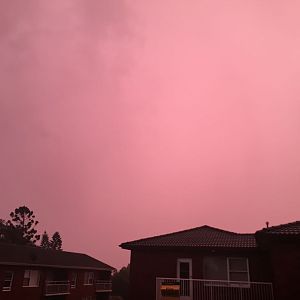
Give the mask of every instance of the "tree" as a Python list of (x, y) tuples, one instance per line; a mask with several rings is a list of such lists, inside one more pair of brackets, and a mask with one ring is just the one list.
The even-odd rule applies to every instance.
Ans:
[(60, 235), (59, 232), (55, 232), (52, 237), (52, 240), (50, 242), (50, 248), (54, 250), (62, 250), (62, 240)]
[(40, 247), (47, 249), (50, 249), (51, 247), (49, 239), (49, 237), (46, 231), (44, 231), (44, 232), (41, 239)]
[(15, 228), (20, 233), (22, 237), (22, 243), (27, 244), (35, 244), (40, 238), (35, 227), (38, 223), (38, 221), (35, 221), (35, 216), (31, 210), (28, 207), (24, 206), (20, 206), (20, 207), (15, 209), (14, 211), (10, 213), (11, 220), (8, 221), (6, 225), (11, 228), (13, 232)]
[(11, 224), (10, 224), (4, 220), (1, 219), (0, 222), (0, 242), (8, 243), (21, 244), (27, 244), (27, 240), (24, 239), (21, 231), (16, 228)]
[(115, 296), (121, 296), (124, 300), (128, 300), (129, 298), (129, 280), (130, 266), (129, 263), (127, 267), (125, 267), (121, 268), (121, 269), (113, 274), (112, 279), (112, 295)]
[(6, 225), (4, 220), (0, 219), (0, 241), (3, 241), (5, 239)]

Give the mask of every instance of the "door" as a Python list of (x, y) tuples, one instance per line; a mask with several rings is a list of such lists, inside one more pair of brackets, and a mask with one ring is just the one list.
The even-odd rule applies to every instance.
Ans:
[(177, 262), (177, 278), (180, 278), (180, 299), (183, 300), (192, 300), (193, 296), (193, 283), (191, 279), (192, 279), (192, 259), (178, 259)]

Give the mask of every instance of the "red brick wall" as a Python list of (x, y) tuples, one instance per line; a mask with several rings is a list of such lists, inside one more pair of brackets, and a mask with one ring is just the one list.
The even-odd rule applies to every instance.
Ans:
[[(23, 283), (24, 271), (26, 269), (34, 269), (33, 267), (23, 268), (25, 267), (7, 266), (0, 266), (0, 300), (26, 300), (45, 299), (44, 294), (45, 282), (47, 269), (43, 268), (38, 269), (41, 271), (40, 283), (39, 287), (22, 287)], [(96, 299), (108, 299), (108, 293), (96, 293), (95, 286), (93, 285), (84, 285), (84, 270), (64, 270), (67, 272), (69, 280), (73, 271), (77, 272), (77, 279), (76, 288), (72, 289), (70, 295), (61, 296), (60, 299), (73, 300), (78, 300), (85, 296), (92, 296), (97, 297)], [(14, 273), (13, 283), (11, 291), (2, 291), (4, 272), (7, 271), (13, 271)], [(100, 279), (110, 279), (110, 272), (100, 271), (95, 271), (95, 280)], [(46, 299), (54, 300), (54, 296), (50, 296)]]
[(300, 245), (295, 244), (283, 245), (274, 245), (271, 249), (270, 255), (272, 261), (273, 275), (275, 298), (277, 300), (293, 300), (300, 299)]
[(196, 250), (183, 250), (179, 251), (173, 250), (135, 250), (131, 252), (130, 277), (130, 300), (155, 300), (156, 294), (156, 277), (176, 277), (177, 261), (178, 258), (192, 258), (193, 278), (203, 279), (203, 255), (247, 256), (249, 260), (249, 265), (251, 281), (270, 281), (270, 275), (267, 270), (269, 269), (267, 265), (268, 261), (265, 256), (265, 255), (259, 252), (249, 252), (233, 251), (211, 252)]
[[(42, 296), (43, 292), (43, 288), (44, 288), (42, 284), (38, 287), (22, 287), (23, 283), (24, 271), (25, 269), (21, 267), (13, 266), (0, 266), (0, 299), (7, 300), (23, 299), (25, 300), (38, 299)], [(3, 280), (4, 272), (6, 271), (13, 271), (14, 273), (12, 286), (12, 290), (10, 291), (2, 291), (3, 284)], [(41, 281), (41, 284), (45, 280), (44, 276), (45, 276), (43, 272), (42, 271), (40, 283)]]

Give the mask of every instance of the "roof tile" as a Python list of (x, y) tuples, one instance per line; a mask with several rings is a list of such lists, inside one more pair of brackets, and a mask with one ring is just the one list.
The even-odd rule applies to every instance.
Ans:
[(13, 244), (8, 244), (0, 243), (0, 264), (12, 264), (34, 266), (44, 266), (57, 267), (79, 269), (109, 270), (113, 270), (114, 268), (96, 259), (85, 254), (79, 253), (45, 249), (38, 247), (17, 245)]
[(216, 247), (229, 248), (256, 248), (256, 242), (254, 234), (241, 234), (223, 230), (205, 225), (203, 226), (194, 228), (187, 230), (152, 237), (128, 242), (120, 244), (120, 247), (126, 249), (131, 249), (141, 247), (189, 247), (212, 248)]
[(262, 229), (263, 230), (258, 231), (258, 233), (263, 233), (271, 235), (300, 235), (300, 221), (296, 221), (294, 222), (288, 223), (270, 227)]

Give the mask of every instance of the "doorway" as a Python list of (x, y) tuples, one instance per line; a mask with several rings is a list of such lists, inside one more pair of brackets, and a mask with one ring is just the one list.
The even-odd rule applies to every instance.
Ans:
[(193, 298), (193, 283), (191, 279), (192, 279), (192, 259), (188, 258), (179, 258), (181, 259), (177, 259), (177, 276), (180, 280), (180, 299), (183, 300), (192, 300)]

